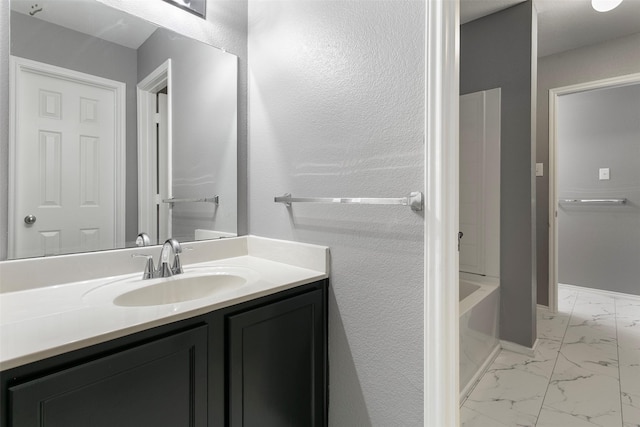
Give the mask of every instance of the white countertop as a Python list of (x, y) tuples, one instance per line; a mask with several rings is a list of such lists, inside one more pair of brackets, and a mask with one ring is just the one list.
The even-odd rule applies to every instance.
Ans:
[[(222, 293), (203, 298), (178, 303), (137, 307), (123, 307), (113, 304), (113, 299), (120, 291), (124, 281), (136, 282), (136, 286), (145, 286), (145, 281), (135, 279), (141, 277), (142, 267), (139, 272), (52, 285), (35, 287), (25, 286), (26, 289), (0, 293), (0, 370), (4, 370), (162, 325), (189, 318), (328, 277), (328, 249), (324, 247), (246, 236), (235, 240), (244, 239), (245, 252), (241, 250), (232, 257), (224, 258), (219, 255), (212, 261), (184, 264), (185, 275), (210, 269), (221, 271), (226, 269), (246, 272), (250, 279), (246, 284)], [(198, 245), (198, 250), (214, 252), (229, 243), (224, 241), (214, 242)], [(3, 281), (7, 281), (8, 271), (14, 276), (16, 271), (0, 268)], [(65, 262), (73, 262), (73, 256), (68, 256)]]

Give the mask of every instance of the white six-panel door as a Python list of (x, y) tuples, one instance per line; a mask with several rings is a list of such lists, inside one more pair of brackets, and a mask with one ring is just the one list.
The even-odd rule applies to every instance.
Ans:
[[(12, 135), (11, 148), (14, 166), (11, 172), (9, 244), (10, 258), (51, 255), (114, 248), (124, 244), (124, 108), (123, 104), (125, 84), (19, 58), (12, 58)], [(36, 221), (30, 224), (24, 219), (30, 215)]]

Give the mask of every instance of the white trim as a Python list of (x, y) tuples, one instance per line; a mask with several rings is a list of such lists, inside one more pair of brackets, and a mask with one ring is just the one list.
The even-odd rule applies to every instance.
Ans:
[(426, 2), (425, 65), (426, 74), (425, 91), (425, 128), (426, 136), (425, 159), (425, 228), (424, 355), (424, 426), (459, 426), (459, 370), (458, 263), (457, 240), (458, 224), (459, 101), (459, 0), (430, 0)]
[(16, 160), (16, 148), (15, 146), (17, 113), (16, 106), (17, 71), (13, 56), (10, 56), (9, 77), (9, 130), (8, 153), (8, 192), (7, 227), (8, 231), (7, 240), (7, 259), (11, 259), (15, 258), (15, 229), (13, 224), (16, 224), (15, 219), (17, 212), (15, 212), (15, 200), (16, 196), (15, 187), (15, 177), (17, 161)]
[(500, 340), (500, 344), (502, 349), (513, 352), (526, 355), (526, 356), (533, 357), (535, 356), (535, 352), (540, 341), (537, 338), (534, 343), (533, 347), (530, 348), (519, 344), (504, 340)]
[(81, 83), (99, 88), (113, 93), (115, 109), (114, 120), (114, 162), (115, 166), (114, 177), (114, 248), (124, 248), (125, 244), (126, 214), (125, 206), (126, 198), (126, 87), (125, 83), (96, 76), (11, 55), (10, 60), (10, 69), (9, 128), (9, 146), (8, 207), (8, 242), (7, 249), (9, 258), (13, 258), (15, 254), (15, 231), (13, 224), (18, 213), (14, 211), (15, 205), (15, 171), (17, 106), (16, 92), (19, 76), (21, 71), (47, 76), (58, 79)]
[(557, 312), (558, 302), (558, 248), (557, 211), (557, 184), (556, 180), (557, 172), (557, 152), (556, 129), (557, 123), (556, 116), (558, 97), (560, 96), (597, 89), (625, 86), (640, 83), (640, 73), (636, 73), (617, 77), (582, 83), (551, 89), (549, 91), (549, 207), (549, 307), (551, 312)]
[(499, 354), (502, 349), (501, 345), (497, 344), (490, 354), (481, 366), (460, 393), (459, 406), (462, 406), (477, 384), (481, 377), (485, 374), (489, 367), (495, 360)]
[[(157, 229), (157, 222), (156, 205), (164, 210), (166, 218), (170, 218), (170, 205), (162, 203), (157, 199), (155, 185), (157, 173), (156, 159), (158, 155), (156, 147), (155, 135), (156, 97), (157, 92), (168, 86), (168, 134), (167, 149), (168, 159), (163, 168), (166, 172), (168, 186), (165, 190), (168, 198), (172, 198), (172, 170), (170, 157), (172, 150), (172, 74), (171, 58), (167, 60), (152, 72), (137, 85), (138, 159), (138, 231), (147, 233), (153, 242), (158, 242)], [(169, 236), (171, 233), (171, 221), (169, 220), (167, 226)]]
[(625, 298), (634, 299), (640, 300), (640, 295), (629, 294), (625, 293), (607, 290), (586, 287), (575, 285), (559, 283), (558, 286), (559, 288), (563, 288), (580, 292), (586, 292), (600, 294), (613, 297)]

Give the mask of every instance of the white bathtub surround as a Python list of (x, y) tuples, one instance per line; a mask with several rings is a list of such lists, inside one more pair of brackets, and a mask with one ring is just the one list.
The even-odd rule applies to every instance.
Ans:
[(460, 273), (460, 299), (459, 308), (460, 318), (459, 322), (460, 336), (459, 347), (460, 351), (459, 364), (460, 368), (459, 377), (460, 401), (463, 401), (476, 381), (480, 378), (500, 351), (499, 332), (499, 288), (497, 279), (464, 273)]
[[(132, 253), (139, 249), (4, 262), (0, 264), (1, 291), (0, 296), (0, 371), (130, 334), (271, 294), (328, 277), (328, 247), (246, 236), (237, 238), (185, 244), (183, 248), (193, 247), (192, 251), (183, 251), (184, 277), (199, 271), (236, 272), (249, 278), (246, 284), (217, 295), (171, 304), (135, 307), (114, 306), (113, 301), (125, 281), (142, 277), (144, 262), (137, 258), (134, 266), (129, 265)], [(96, 265), (113, 274), (81, 281), (81, 277), (90, 274), (84, 269)], [(45, 283), (42, 264), (49, 268), (50, 284)], [(135, 287), (147, 286), (147, 281), (135, 281)], [(146, 251), (158, 252), (159, 248), (147, 248)], [(135, 272), (128, 271), (135, 266)]]
[(501, 88), (497, 88), (468, 94), (460, 96), (460, 229), (464, 234), (460, 242), (460, 271), (495, 277), (500, 276), (500, 194), (501, 108)]
[[(459, 381), (461, 403), (477, 379), (481, 377), (500, 350), (499, 331), (500, 301), (500, 208), (501, 88), (460, 95), (459, 176), (459, 229), (463, 234), (459, 242), (460, 296), (459, 316), (460, 336)], [(473, 284), (477, 284), (477, 289), (466, 296)]]
[(530, 357), (503, 350), (464, 403), (461, 417), (463, 426), (503, 426), (524, 425), (542, 427), (602, 426), (629, 427), (640, 425), (640, 298), (620, 294), (604, 295), (585, 288), (565, 287), (561, 285), (559, 289), (559, 313), (538, 310), (538, 329), (540, 345), (535, 351), (535, 357)]

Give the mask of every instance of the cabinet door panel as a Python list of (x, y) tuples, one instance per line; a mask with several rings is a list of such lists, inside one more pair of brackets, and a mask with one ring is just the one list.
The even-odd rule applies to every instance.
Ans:
[(230, 377), (229, 375), (230, 423), (232, 427), (251, 427), (323, 426), (325, 422), (325, 356), (324, 338), (325, 332), (323, 306), (323, 291), (318, 290), (228, 317)]
[(207, 420), (206, 384), (207, 372), (207, 326), (199, 327), (145, 344), (10, 388), (13, 427), (144, 427), (171, 427), (181, 426), (205, 427)]

